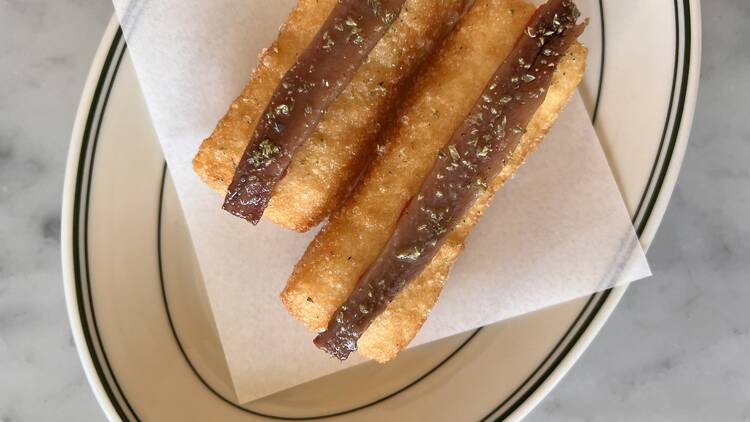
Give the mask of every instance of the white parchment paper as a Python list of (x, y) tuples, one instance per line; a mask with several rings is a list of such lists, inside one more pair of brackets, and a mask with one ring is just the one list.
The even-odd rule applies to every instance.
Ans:
[[(191, 233), (238, 401), (250, 401), (362, 362), (355, 356), (342, 365), (312, 346), (312, 335), (286, 313), (277, 296), (314, 232), (302, 235), (263, 222), (255, 228), (221, 210), (222, 197), (205, 186), (193, 172), (190, 163), (197, 149), (246, 82), (260, 50), (274, 40), (277, 29), (293, 6), (295, 0), (113, 0), (125, 37)], [(579, 96), (575, 96), (538, 152), (499, 193), (468, 242), (431, 317), (411, 345), (417, 345), (651, 275), (611, 172)]]

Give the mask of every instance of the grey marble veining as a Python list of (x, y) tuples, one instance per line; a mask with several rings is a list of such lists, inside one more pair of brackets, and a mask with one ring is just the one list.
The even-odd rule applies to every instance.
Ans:
[[(750, 2), (743, 0), (716, 0), (703, 3), (704, 41), (702, 85), (692, 138), (673, 200), (649, 254), (656, 277), (632, 287), (599, 337), (555, 390), (529, 417), (530, 421), (632, 420), (729, 421), (750, 420), (750, 321), (750, 118), (746, 117), (750, 93), (750, 37), (744, 27), (750, 16)], [(59, 225), (62, 178), (72, 121), (87, 70), (112, 9), (109, 0), (0, 0), (0, 422), (39, 421), (96, 421), (104, 419), (85, 380), (72, 342), (63, 301), (59, 259)]]
[(109, 0), (0, 0), (0, 422), (36, 421), (88, 421), (103, 420), (103, 416), (85, 380), (68, 325), (61, 280), (59, 230), (62, 181), (70, 134), (79, 96), (94, 53), (112, 10)]

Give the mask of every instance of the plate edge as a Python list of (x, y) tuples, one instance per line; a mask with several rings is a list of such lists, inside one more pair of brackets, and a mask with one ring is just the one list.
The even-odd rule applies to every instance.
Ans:
[[(110, 421), (121, 420), (106, 394), (104, 387), (95, 370), (91, 356), (88, 355), (82, 329), (81, 315), (77, 312), (76, 291), (74, 283), (73, 254), (70, 246), (73, 238), (72, 227), (72, 211), (75, 200), (76, 165), (79, 160), (86, 112), (90, 107), (93, 100), (92, 94), (97, 84), (111, 41), (119, 26), (118, 18), (114, 14), (104, 32), (89, 71), (77, 110), (68, 153), (64, 181), (61, 222), (62, 266), (65, 296), (69, 321), (81, 364), (98, 403)], [(699, 82), (702, 38), (700, 0), (690, 0), (690, 8), (693, 43), (690, 50), (692, 58), (689, 67), (684, 115), (678, 127), (680, 133), (661, 189), (641, 237), (642, 246), (647, 250), (662, 220), (676, 183), (684, 157), (693, 120)], [(580, 338), (551, 374), (539, 387), (508, 419), (512, 420), (521, 419), (540, 403), (568, 372), (597, 335), (627, 290), (627, 285), (613, 289)]]
[(91, 65), (81, 94), (71, 135), (64, 176), (61, 217), (61, 259), (64, 294), (70, 328), (74, 341), (79, 359), (89, 384), (98, 403), (110, 421), (117, 421), (121, 420), (113, 404), (108, 398), (102, 381), (98, 376), (91, 356), (86, 352), (87, 348), (83, 330), (82, 316), (78, 311), (75, 281), (74, 254), (71, 246), (73, 242), (73, 212), (75, 200), (75, 191), (77, 175), (77, 165), (81, 157), (81, 148), (86, 122), (85, 117), (93, 102), (93, 94), (96, 89), (112, 40), (119, 26), (118, 18), (113, 15), (105, 29)]

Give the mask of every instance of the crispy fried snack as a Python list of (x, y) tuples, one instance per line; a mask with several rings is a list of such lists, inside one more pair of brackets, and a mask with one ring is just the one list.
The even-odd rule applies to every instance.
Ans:
[[(399, 118), (388, 131), (385, 150), (376, 160), (352, 195), (313, 241), (296, 267), (281, 297), (289, 312), (314, 331), (325, 329), (332, 314), (346, 299), (362, 273), (369, 267), (387, 241), (404, 206), (417, 191), (433, 164), (437, 153), (463, 121), (491, 76), (510, 51), (534, 9), (521, 0), (478, 0), (436, 54), (414, 86)], [(485, 194), (476, 202), (462, 222), (454, 230), (426, 269), (406, 287), (360, 338), (357, 349), (361, 354), (381, 362), (389, 361), (410, 342), (424, 322), (437, 299), (452, 265), (463, 247), (465, 239), (496, 191), (543, 139), (582, 77), (585, 65), (586, 48), (576, 43), (561, 61), (544, 102), (535, 114), (511, 159)]]
[[(316, 225), (340, 204), (373, 151), (377, 133), (389, 117), (409, 77), (431, 52), (433, 48), (453, 26), (468, 0), (406, 0), (398, 17), (358, 70), (349, 85), (329, 108), (312, 136), (296, 152), (286, 174), (276, 186), (265, 215), (278, 224), (297, 231), (305, 231)], [(237, 164), (270, 97), (283, 76), (310, 42), (335, 5), (336, 0), (300, 0), (279, 33), (271, 48), (261, 52), (258, 65), (240, 96), (235, 100), (210, 137), (203, 142), (193, 162), (194, 169), (209, 186), (223, 194), (231, 181)]]

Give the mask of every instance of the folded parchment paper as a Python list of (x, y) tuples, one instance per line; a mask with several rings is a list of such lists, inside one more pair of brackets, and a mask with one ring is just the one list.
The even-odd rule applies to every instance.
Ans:
[[(293, 4), (294, 0), (113, 0), (122, 24), (127, 43), (191, 233), (238, 401), (246, 402), (362, 362), (355, 356), (343, 365), (317, 350), (311, 343), (313, 336), (287, 314), (277, 297), (293, 267), (314, 233), (299, 235), (263, 221), (257, 228), (220, 210), (222, 197), (201, 183), (190, 167), (194, 153), (246, 82), (260, 49), (269, 45)], [(502, 189), (470, 238), (467, 249), (460, 258), (433, 313), (413, 344), (420, 344), (648, 276), (650, 272), (618, 190), (580, 98), (576, 95), (538, 152), (533, 155), (514, 180)]]

